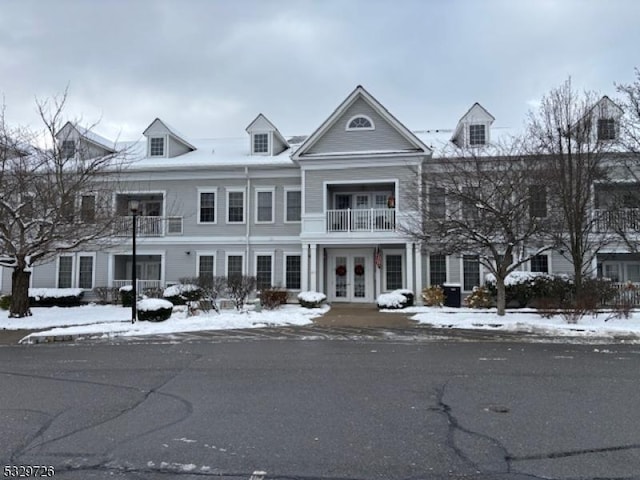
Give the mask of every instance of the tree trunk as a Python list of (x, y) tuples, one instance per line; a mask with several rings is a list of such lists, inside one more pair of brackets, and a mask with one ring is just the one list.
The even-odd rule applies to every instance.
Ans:
[(28, 293), (31, 271), (26, 271), (22, 268), (16, 267), (12, 273), (12, 296), (9, 317), (14, 318), (20, 318), (33, 315), (32, 314), (29, 307)]
[(500, 278), (496, 277), (497, 301), (497, 314), (504, 317), (506, 308), (506, 295), (504, 278)]

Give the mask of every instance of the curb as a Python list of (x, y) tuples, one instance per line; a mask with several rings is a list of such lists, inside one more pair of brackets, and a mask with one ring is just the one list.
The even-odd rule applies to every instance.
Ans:
[(50, 343), (54, 343), (74, 341), (78, 338), (78, 335), (41, 335), (31, 334), (18, 341), (18, 344), (33, 344)]

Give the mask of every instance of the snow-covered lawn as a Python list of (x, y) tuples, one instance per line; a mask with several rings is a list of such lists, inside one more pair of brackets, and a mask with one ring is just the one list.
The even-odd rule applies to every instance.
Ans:
[(640, 311), (633, 311), (629, 319), (621, 318), (612, 318), (611, 312), (602, 312), (595, 316), (586, 316), (580, 319), (577, 324), (571, 324), (561, 315), (557, 315), (550, 318), (544, 318), (533, 309), (509, 310), (504, 317), (498, 316), (495, 309), (482, 310), (465, 308), (435, 307), (409, 307), (402, 310), (385, 310), (394, 313), (402, 312), (408, 314), (415, 314), (409, 318), (417, 321), (421, 324), (429, 325), (440, 328), (478, 329), (500, 331), (527, 332), (552, 336), (576, 336), (612, 338), (622, 336), (636, 337), (640, 342)]
[[(32, 308), (32, 317), (14, 319), (0, 313), (0, 329), (16, 330), (21, 329), (45, 330), (34, 334), (41, 336), (73, 335), (82, 336), (103, 336), (107, 337), (148, 335), (209, 330), (248, 328), (287, 325), (304, 325), (312, 323), (312, 319), (322, 315), (328, 311), (329, 307), (309, 309), (294, 305), (285, 305), (276, 310), (258, 312), (254, 311), (241, 312), (224, 310), (219, 314), (214, 311), (188, 317), (186, 307), (175, 307), (171, 318), (163, 322), (141, 322), (131, 323), (131, 309), (118, 306), (85, 305), (87, 306), (62, 308), (56, 307), (47, 308), (43, 307)], [(27, 343), (29, 337), (25, 337), (22, 341)]]

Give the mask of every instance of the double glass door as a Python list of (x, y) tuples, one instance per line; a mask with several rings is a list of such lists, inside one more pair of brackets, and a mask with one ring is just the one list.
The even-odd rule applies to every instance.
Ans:
[(329, 291), (333, 301), (356, 302), (369, 302), (373, 301), (373, 267), (372, 254), (364, 252), (351, 252), (338, 251), (330, 253), (328, 265), (329, 265)]

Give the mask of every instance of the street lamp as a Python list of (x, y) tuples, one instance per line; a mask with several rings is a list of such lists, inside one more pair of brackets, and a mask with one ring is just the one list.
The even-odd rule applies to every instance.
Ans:
[(137, 272), (136, 255), (136, 218), (139, 208), (139, 200), (129, 200), (129, 208), (132, 215), (132, 269), (131, 273), (132, 283), (132, 292), (131, 319), (132, 323), (135, 323), (137, 319), (137, 280), (136, 276)]

